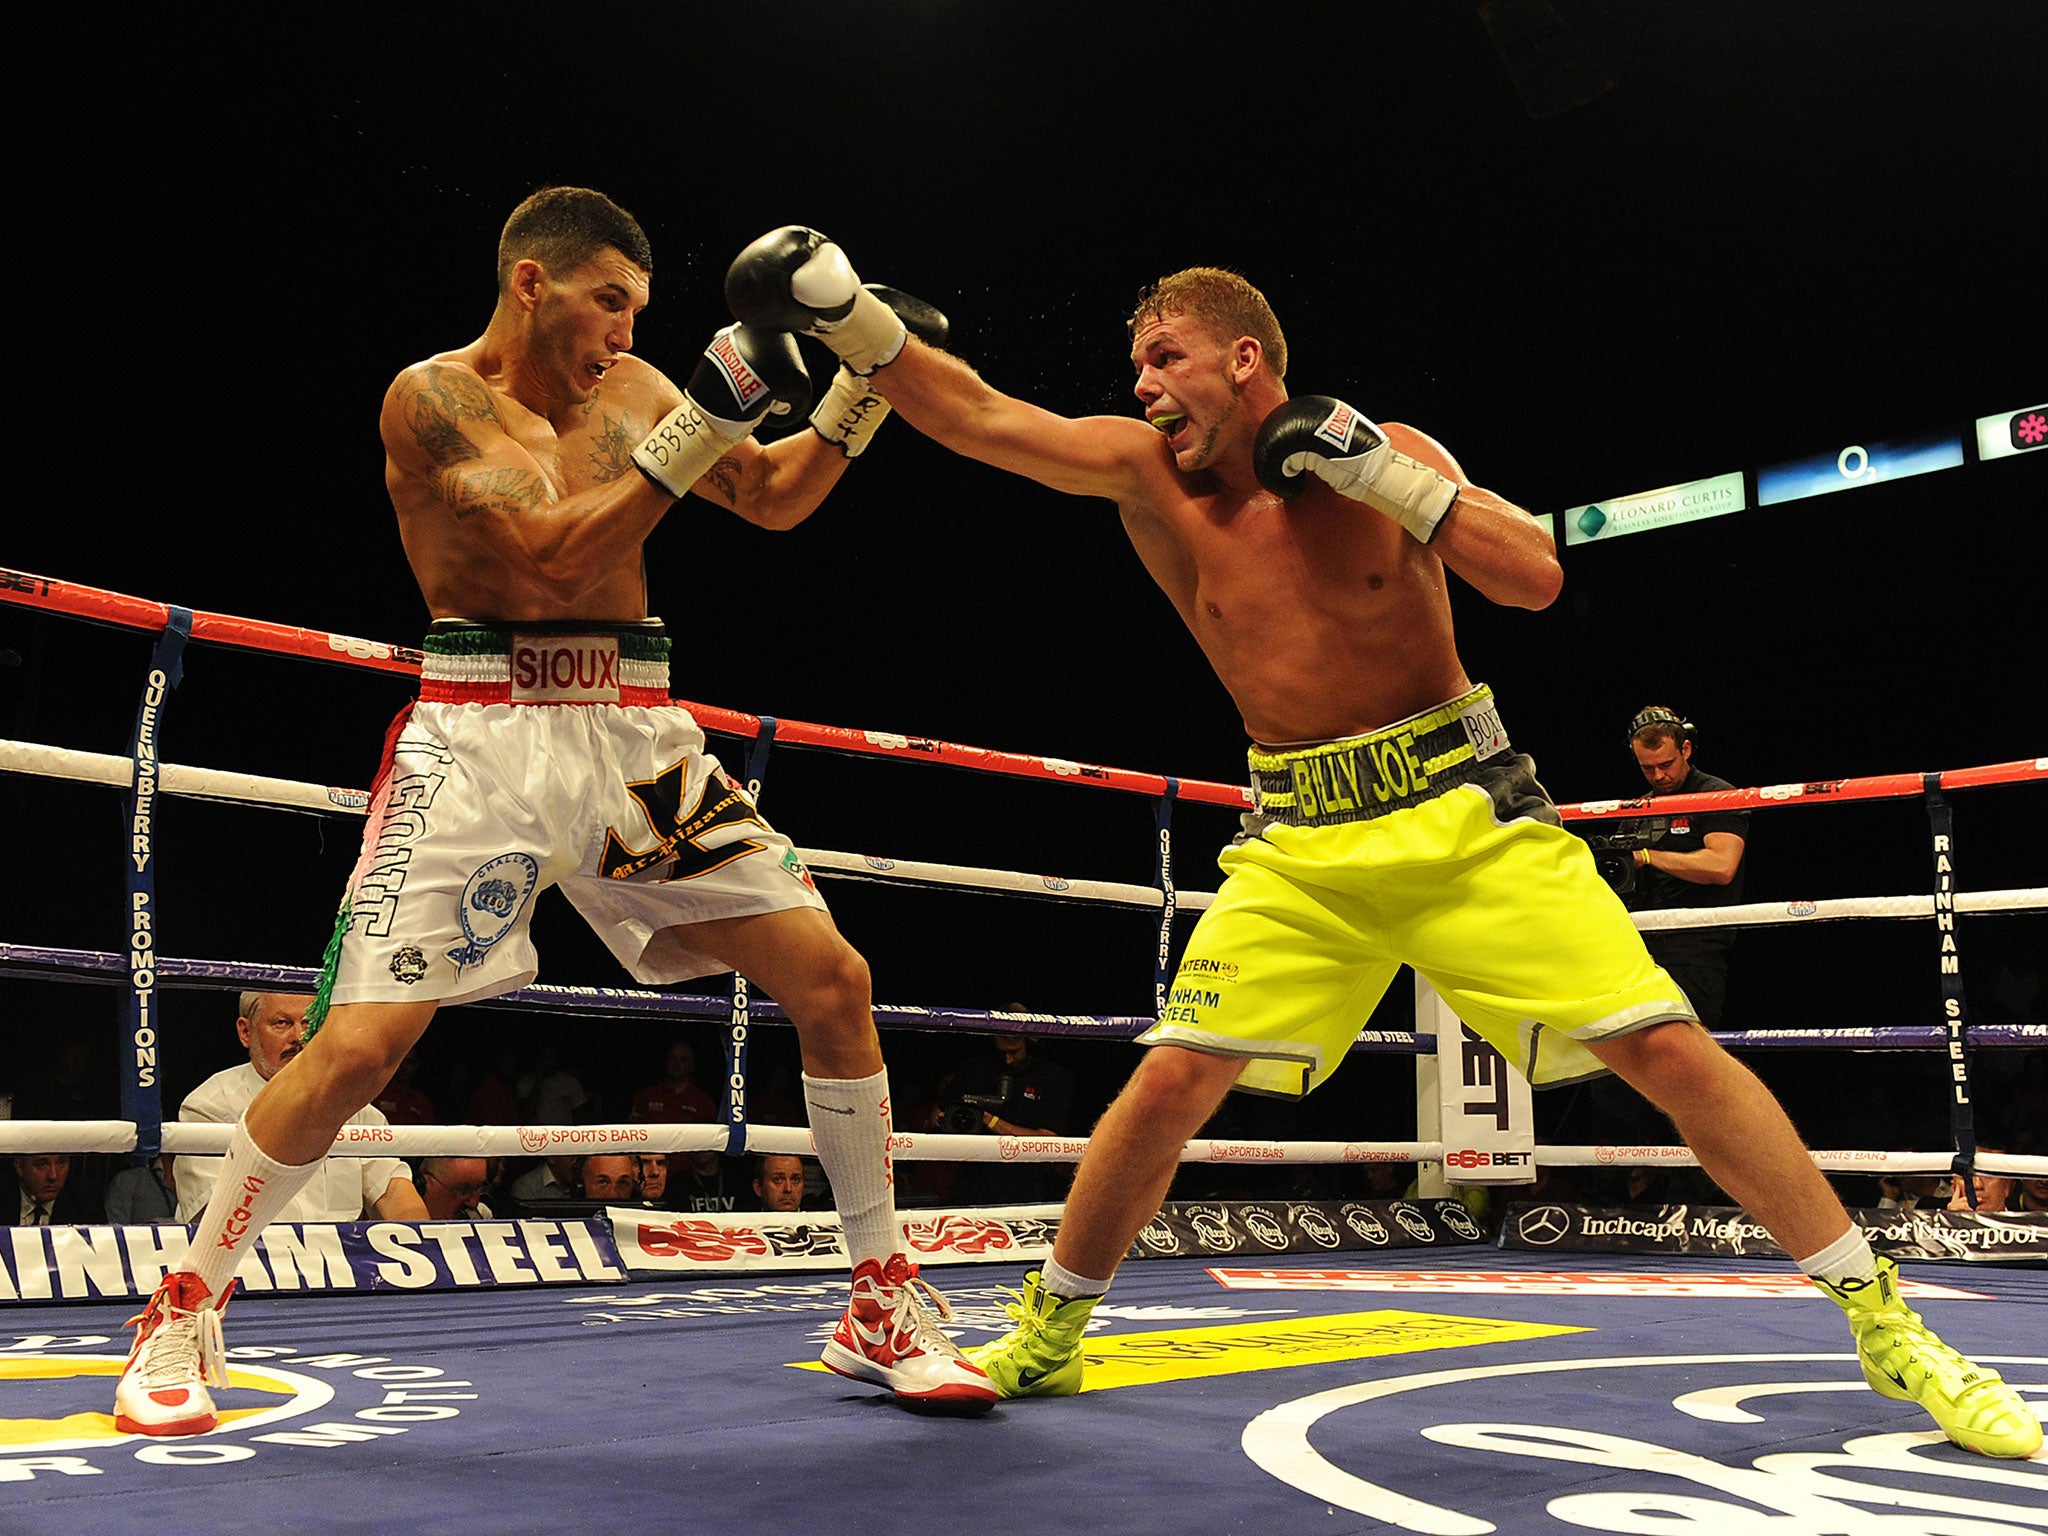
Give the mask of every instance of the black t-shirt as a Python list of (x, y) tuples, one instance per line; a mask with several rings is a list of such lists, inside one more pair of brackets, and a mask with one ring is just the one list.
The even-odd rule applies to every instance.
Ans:
[(1075, 1090), (1073, 1075), (1062, 1065), (1031, 1053), (1015, 1068), (1006, 1066), (999, 1055), (992, 1052), (965, 1061), (954, 1076), (954, 1090), (957, 1095), (973, 1095), (977, 1099), (1001, 1098), (1000, 1105), (979, 1104), (975, 1107), (987, 1110), (1013, 1125), (1058, 1134), (1068, 1134)]
[[(1635, 888), (1624, 897), (1625, 904), (1634, 911), (1734, 905), (1741, 902), (1748, 860), (1746, 850), (1733, 878), (1726, 886), (1687, 881), (1665, 871), (1644, 867), (1637, 872)], [(1735, 810), (1682, 813), (1668, 818), (1668, 827), (1652, 837), (1652, 850), (1683, 853), (1703, 850), (1708, 832), (1727, 832), (1747, 840), (1750, 812)], [(1686, 952), (1724, 954), (1733, 944), (1738, 930), (1728, 927), (1666, 931), (1646, 935), (1661, 958)], [(1731, 790), (1734, 786), (1695, 767), (1671, 795), (1686, 795)]]

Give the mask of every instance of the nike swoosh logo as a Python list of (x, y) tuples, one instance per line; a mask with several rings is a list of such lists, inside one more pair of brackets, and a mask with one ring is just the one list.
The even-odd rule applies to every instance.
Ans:
[(1045, 1379), (1047, 1372), (1033, 1370), (1019, 1371), (1017, 1378), (1017, 1383), (1020, 1390), (1027, 1390)]
[(817, 1107), (833, 1113), (849, 1116), (854, 1116), (858, 1112), (851, 1108), (845, 1108), (829, 1105), (818, 1105)]

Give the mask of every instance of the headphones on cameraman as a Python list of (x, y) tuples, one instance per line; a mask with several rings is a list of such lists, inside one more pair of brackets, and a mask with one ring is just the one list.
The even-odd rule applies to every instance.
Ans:
[(1658, 725), (1670, 727), (1682, 743), (1691, 743), (1694, 738), (1695, 726), (1667, 707), (1653, 705), (1645, 707), (1634, 716), (1628, 726), (1628, 740), (1632, 742), (1638, 732), (1646, 727)]

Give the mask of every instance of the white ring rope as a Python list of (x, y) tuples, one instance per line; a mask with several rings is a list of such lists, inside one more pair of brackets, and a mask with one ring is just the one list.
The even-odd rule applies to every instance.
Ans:
[[(1105, 903), (1155, 910), (1163, 908), (1165, 894), (1156, 887), (878, 857), (831, 850), (798, 849), (799, 854), (815, 873), (838, 878), (975, 889), (985, 892)], [(1936, 896), (1929, 894), (1799, 900), (1630, 913), (1641, 931), (1772, 925), (1850, 919), (1925, 919), (1936, 915)], [(192, 798), (253, 803), (282, 809), (360, 815), (366, 812), (368, 792), (166, 763), (160, 766), (159, 792)], [(130, 758), (0, 739), (0, 769), (129, 788), (134, 770)], [(1954, 910), (1966, 913), (2048, 910), (2048, 886), (1953, 894)], [(1215, 901), (1215, 891), (1176, 890), (1177, 908), (1201, 911)]]
[[(519, 1127), (467, 1125), (346, 1127), (328, 1155), (341, 1157), (504, 1156), (725, 1151), (728, 1139), (724, 1125), (634, 1122), (562, 1127)], [(1441, 1141), (1360, 1142), (1197, 1139), (1184, 1144), (1181, 1162), (1244, 1164), (1438, 1163), (1444, 1151)], [(896, 1132), (889, 1143), (892, 1157), (909, 1161), (1078, 1163), (1089, 1142), (1085, 1137), (1024, 1137)], [(39, 1152), (133, 1152), (137, 1130), (130, 1121), (0, 1121), (0, 1154)], [(1665, 1145), (1538, 1146), (1535, 1159), (1539, 1165), (1565, 1167), (1700, 1166), (1688, 1147)], [(1827, 1172), (1948, 1172), (1954, 1161), (1950, 1152), (1848, 1150), (1810, 1152), (1816, 1165)], [(233, 1127), (227, 1124), (166, 1121), (162, 1127), (163, 1151), (174, 1156), (224, 1155)], [(806, 1156), (816, 1151), (806, 1127), (749, 1126), (744, 1152)], [(1983, 1152), (1974, 1161), (1979, 1173), (2048, 1178), (2048, 1157)]]
[[(974, 889), (984, 892), (1104, 903), (1158, 911), (1164, 907), (1164, 892), (1149, 886), (887, 858), (838, 851), (798, 848), (798, 854), (815, 873), (838, 878)], [(166, 763), (159, 766), (158, 793), (213, 801), (240, 802), (293, 811), (366, 815), (369, 795), (363, 791)], [(129, 788), (135, 767), (130, 758), (0, 739), (0, 770)], [(1214, 891), (1176, 890), (1176, 909), (1199, 912), (1214, 902)]]
[[(648, 1153), (726, 1151), (727, 1131), (723, 1124), (626, 1123), (557, 1127), (453, 1125), (346, 1126), (327, 1155), (348, 1157), (489, 1156), (521, 1157), (609, 1152)], [(1440, 1141), (1361, 1142), (1198, 1139), (1184, 1145), (1181, 1161), (1219, 1163), (1399, 1163), (1441, 1160), (1443, 1147)], [(890, 1140), (893, 1157), (915, 1161), (1070, 1163), (1081, 1160), (1088, 1137), (1020, 1137), (896, 1131)], [(0, 1120), (0, 1152), (132, 1152), (136, 1144), (136, 1126), (128, 1121)], [(162, 1151), (174, 1156), (224, 1155), (233, 1125), (166, 1120), (162, 1128)], [(744, 1152), (807, 1156), (816, 1153), (811, 1134), (805, 1127), (748, 1126)]]

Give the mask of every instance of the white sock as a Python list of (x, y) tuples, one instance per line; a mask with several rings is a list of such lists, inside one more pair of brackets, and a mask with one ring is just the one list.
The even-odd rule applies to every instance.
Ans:
[(1852, 1221), (1846, 1232), (1831, 1244), (1814, 1254), (1796, 1261), (1800, 1269), (1809, 1276), (1839, 1286), (1848, 1281), (1869, 1281), (1875, 1274), (1875, 1258), (1865, 1231)]
[(320, 1167), (321, 1159), (297, 1167), (279, 1164), (257, 1147), (247, 1132), (245, 1120), (238, 1120), (230, 1137), (227, 1155), (209, 1202), (200, 1217), (185, 1259), (176, 1268), (197, 1275), (217, 1301), (262, 1229), (273, 1221)]
[(1079, 1276), (1059, 1265), (1056, 1260), (1048, 1258), (1041, 1268), (1041, 1285), (1046, 1292), (1063, 1300), (1099, 1298), (1105, 1294), (1112, 1281)]
[(903, 1247), (894, 1201), (893, 1164), (888, 1148), (892, 1130), (887, 1069), (863, 1079), (823, 1079), (802, 1075), (813, 1141), (840, 1215), (850, 1262), (855, 1266), (870, 1259), (883, 1264)]

